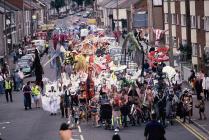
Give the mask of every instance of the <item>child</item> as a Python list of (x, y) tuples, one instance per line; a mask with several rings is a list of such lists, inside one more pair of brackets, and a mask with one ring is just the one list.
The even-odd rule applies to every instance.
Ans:
[(195, 106), (197, 107), (195, 108), (199, 108), (199, 113), (200, 117), (199, 120), (202, 120), (202, 114), (204, 118), (205, 121), (207, 119), (205, 113), (205, 104), (202, 96), (200, 96), (199, 104)]

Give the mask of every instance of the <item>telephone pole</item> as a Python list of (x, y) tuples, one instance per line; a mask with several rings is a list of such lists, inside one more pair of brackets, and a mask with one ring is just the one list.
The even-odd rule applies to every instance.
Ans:
[(117, 0), (117, 31), (119, 31), (119, 0)]
[(168, 26), (169, 30), (169, 60), (170, 66), (174, 66), (173, 50), (173, 45), (172, 30), (172, 21), (171, 6), (171, 0), (169, 0), (167, 1), (168, 5), (168, 22), (169, 28)]
[(151, 42), (152, 44), (153, 40), (153, 28), (152, 30), (153, 26), (153, 4), (152, 0), (147, 0), (147, 3), (148, 7), (147, 5), (148, 9), (148, 23), (149, 37), (149, 42)]

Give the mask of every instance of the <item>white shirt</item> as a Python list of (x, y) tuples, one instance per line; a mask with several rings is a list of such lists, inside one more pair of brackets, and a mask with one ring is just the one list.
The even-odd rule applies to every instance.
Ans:
[(209, 90), (209, 77), (204, 77), (203, 79), (202, 86), (204, 90)]
[(2, 75), (0, 75), (0, 81), (3, 81), (4, 79)]
[(19, 71), (18, 74), (20, 78), (20, 79), (24, 79), (24, 73), (21, 71)]
[(177, 84), (181, 84), (182, 82), (181, 78), (179, 73), (176, 73), (174, 79)]

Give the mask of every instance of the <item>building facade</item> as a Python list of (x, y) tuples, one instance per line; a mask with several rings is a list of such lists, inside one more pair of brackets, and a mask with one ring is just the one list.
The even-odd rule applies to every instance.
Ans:
[[(166, 44), (170, 45), (173, 49), (174, 56), (178, 51), (176, 50), (181, 50), (180, 61), (189, 64), (191, 64), (191, 68), (196, 70), (197, 71), (204, 69), (206, 70), (207, 65), (206, 65), (204, 56), (205, 50), (209, 45), (208, 27), (209, 23), (208, 17), (209, 15), (209, 10), (207, 9), (209, 5), (209, 1), (207, 0), (177, 0), (173, 1), (169, 0), (165, 0), (164, 3), (164, 23), (165, 29), (169, 30), (166, 34)], [(172, 42), (170, 42), (170, 39), (169, 32), (170, 30), (171, 32), (171, 38)], [(171, 30), (168, 29), (171, 27)]]

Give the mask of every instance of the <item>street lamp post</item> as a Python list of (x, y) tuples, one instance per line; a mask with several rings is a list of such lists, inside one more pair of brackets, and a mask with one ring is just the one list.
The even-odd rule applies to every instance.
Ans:
[(119, 31), (119, 0), (117, 0), (117, 31)]
[(4, 19), (5, 25), (4, 23), (5, 27), (5, 30), (4, 28), (5, 32), (5, 39), (4, 44), (5, 42), (5, 49), (4, 47), (5, 51), (5, 57), (7, 54), (7, 35), (6, 22), (6, 11), (5, 0), (4, 1)]
[(169, 62), (171, 66), (174, 66), (173, 51), (173, 46), (172, 48), (173, 44), (172, 31), (172, 22), (171, 7), (171, 0), (168, 0), (168, 21), (169, 25), (168, 23), (169, 27), (169, 50), (170, 48), (169, 53), (169, 58), (170, 56)]

